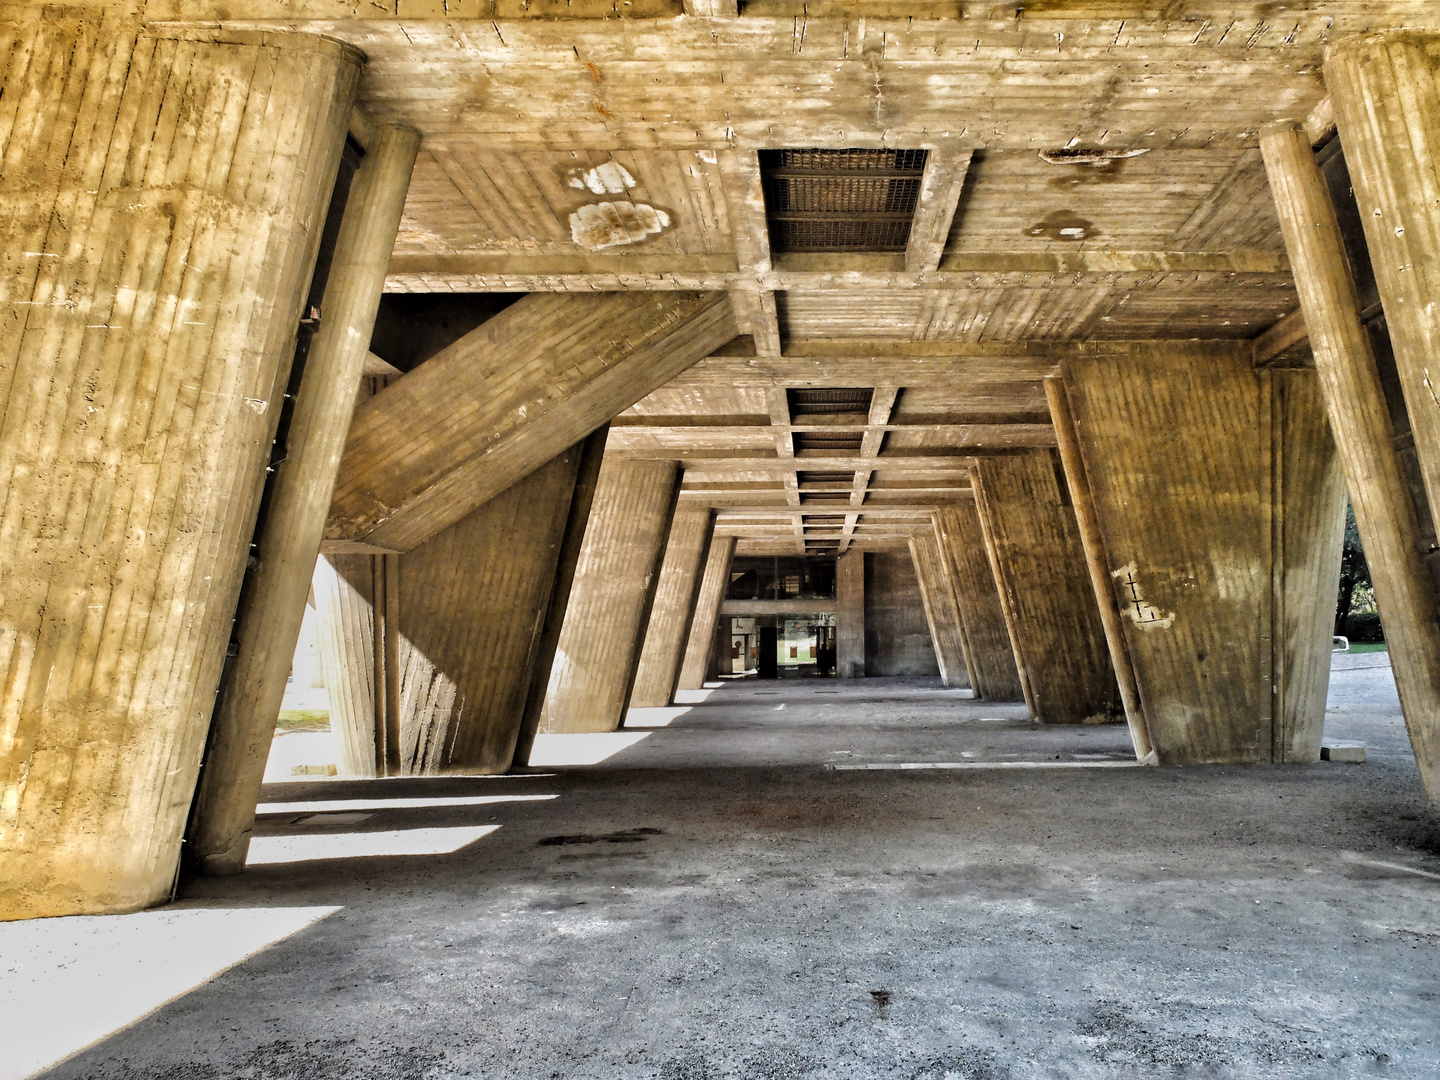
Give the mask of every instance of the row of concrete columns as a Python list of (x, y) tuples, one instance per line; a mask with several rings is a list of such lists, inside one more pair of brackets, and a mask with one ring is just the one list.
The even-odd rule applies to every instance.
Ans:
[[(501, 771), (524, 754), (536, 731), (613, 731), (630, 702), (656, 703), (703, 678), (735, 543), (678, 501), (675, 463), (604, 462), (590, 431), (735, 335), (725, 296), (532, 297), (349, 417), (418, 138), (400, 128), (366, 132), (366, 155), (350, 196), (262, 531), (250, 545), (362, 59), (350, 48), (309, 35), (128, 27), (64, 16), (7, 28), (13, 56), (2, 90), (19, 117), (0, 132), (0, 233), (7, 237), (0, 344), (0, 533), (6, 540), (0, 647), (0, 918), (139, 909), (172, 890), (188, 822), (191, 865), (220, 873), (243, 866), (266, 749), (323, 531), (333, 542), (314, 589), (332, 628), (321, 655), (346, 677), (335, 712), (347, 760), (357, 772)], [(1421, 527), (1440, 492), (1440, 410), (1427, 366), (1439, 343), (1440, 105), (1433, 37), (1395, 32), (1340, 43), (1325, 66), (1378, 286), (1422, 483), (1407, 485), (1334, 207), (1301, 127), (1282, 123), (1261, 139), (1315, 357), (1315, 371), (1257, 371), (1247, 345), (1138, 342), (1130, 356), (1065, 360), (1050, 395), (1061, 448), (986, 457), (973, 469), (974, 501), (942, 509), (914, 551), (946, 678), (992, 698), (1024, 697), (1040, 721), (1129, 720), (1139, 756), (1165, 762), (1313, 760), (1318, 750), (1342, 497), (1347, 486), (1369, 557), (1404, 709), (1427, 793), (1440, 796), (1440, 620)], [(840, 606), (855, 602), (854, 562), (842, 558)], [(840, 635), (839, 665), (853, 672), (856, 643)]]

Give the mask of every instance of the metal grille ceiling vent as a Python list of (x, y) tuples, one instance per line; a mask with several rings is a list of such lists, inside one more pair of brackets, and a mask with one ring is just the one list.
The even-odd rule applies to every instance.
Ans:
[(761, 150), (760, 161), (772, 250), (776, 252), (903, 252), (907, 245), (928, 153), (924, 150), (822, 149)]
[(800, 388), (786, 390), (791, 417), (811, 415), (868, 414), (873, 394), (873, 388)]
[(809, 452), (822, 453), (841, 456), (860, 453), (863, 442), (863, 433), (858, 431), (849, 431), (841, 430), (832, 432), (794, 432), (792, 436), (794, 451), (798, 454)]
[(847, 491), (854, 484), (854, 473), (849, 471), (798, 471), (797, 476), (797, 482), (801, 485), (813, 485), (829, 487), (844, 487)]

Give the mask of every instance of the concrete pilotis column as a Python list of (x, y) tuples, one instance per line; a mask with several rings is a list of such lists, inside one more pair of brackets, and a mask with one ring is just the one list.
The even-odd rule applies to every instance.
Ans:
[(1432, 800), (1440, 798), (1440, 630), (1432, 585), (1416, 545), (1420, 535), (1416, 512), (1394, 444), (1394, 432), (1369, 335), (1359, 318), (1359, 303), (1333, 204), (1307, 139), (1299, 125), (1281, 124), (1262, 133), (1261, 146), (1309, 334), (1323, 400), (1348, 487), (1386, 634), (1398, 692), (1423, 783)]
[(981, 524), (973, 500), (940, 509), (935, 512), (936, 529), (953, 587), (964, 631), (973, 688), (980, 699), (996, 701), (1020, 701), (1024, 696), (1006, 623), (992, 569), (986, 554)]
[(1120, 715), (1121, 706), (1095, 599), (1087, 576), (1078, 529), (1057, 456), (1050, 450), (1034, 450), (1010, 456), (985, 459), (971, 471), (987, 550), (996, 579), (1026, 699), (1036, 720), (1053, 723), (1103, 722)]
[(1430, 508), (1440, 507), (1440, 405), (1434, 388), (1436, 360), (1440, 357), (1440, 164), (1440, 32), (1432, 31), (1388, 31), (1343, 39), (1329, 49), (1324, 70), (1384, 312)]
[(864, 551), (852, 548), (836, 558), (837, 613), (836, 622), (837, 676), (848, 678), (865, 677), (865, 582)]
[(1344, 508), (1344, 484), (1311, 371), (1255, 371), (1249, 344), (1137, 343), (1128, 356), (1066, 362), (1062, 368), (1076, 439), (1106, 562), (1101, 600), (1115, 600), (1148, 734), (1160, 763), (1319, 761)]
[(127, 31), (58, 13), (0, 29), (0, 51), (45, 57), (45, 63), (11, 65), (0, 90), (12, 118), (0, 134), (0, 227), (9, 251), (44, 254), (7, 261), (0, 292), (6, 299), (0, 342), (0, 531), (6, 550), (0, 664), (5, 689), (0, 714), (0, 918), (134, 910), (170, 894), (297, 330), (362, 59), (346, 45), (306, 35), (174, 29)]
[(676, 462), (630, 461), (607, 458), (603, 465), (553, 666), (539, 731), (553, 733), (614, 731), (622, 723), (653, 601), (678, 491), (679, 470)]
[(944, 686), (966, 688), (971, 686), (963, 644), (963, 630), (951, 583), (945, 571), (942, 554), (933, 529), (911, 536), (909, 543), (939, 669)]
[(736, 545), (736, 539), (733, 535), (713, 536), (696, 598), (696, 603), (677, 686), (678, 690), (700, 690), (714, 665), (722, 637), (728, 645), (729, 635), (719, 631), (720, 609), (729, 584), (730, 567)]
[(305, 599), (320, 546), (339, 464), (420, 139), (416, 131), (385, 126), (378, 128), (350, 189), (323, 297), (320, 326), (307, 356), (289, 430), (285, 458), (278, 467), (257, 552), (259, 563), (242, 595), (237, 629), (238, 651), (221, 688), (188, 837), (188, 860), (197, 871), (213, 874), (235, 873), (243, 868), (264, 770), (304, 613)]
[(676, 509), (661, 570), (652, 612), (641, 653), (630, 701), (630, 707), (664, 707), (671, 703), (692, 621), (702, 572), (713, 530), (714, 513), (709, 507), (681, 506)]

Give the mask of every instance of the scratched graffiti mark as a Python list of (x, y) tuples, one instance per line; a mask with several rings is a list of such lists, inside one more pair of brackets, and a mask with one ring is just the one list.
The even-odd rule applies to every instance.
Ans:
[(1175, 612), (1164, 613), (1144, 599), (1138, 578), (1136, 562), (1132, 562), (1112, 572), (1112, 577), (1116, 579), (1121, 599), (1122, 613), (1141, 629), (1168, 629), (1177, 617)]

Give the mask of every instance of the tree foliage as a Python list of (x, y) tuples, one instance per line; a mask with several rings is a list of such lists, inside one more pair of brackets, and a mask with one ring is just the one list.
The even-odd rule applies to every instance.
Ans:
[(1345, 635), (1357, 586), (1371, 586), (1371, 580), (1352, 507), (1347, 503), (1339, 589), (1337, 600), (1334, 634)]

